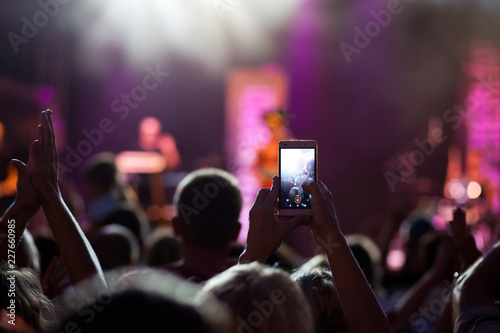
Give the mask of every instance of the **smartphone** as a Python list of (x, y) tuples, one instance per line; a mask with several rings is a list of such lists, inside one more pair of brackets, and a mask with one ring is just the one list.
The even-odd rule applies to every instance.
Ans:
[(288, 140), (279, 142), (279, 170), (280, 184), (279, 207), (279, 215), (285, 216), (308, 215), (312, 215), (311, 204), (311, 195), (302, 189), (302, 184), (308, 182), (317, 180), (317, 142), (313, 140)]

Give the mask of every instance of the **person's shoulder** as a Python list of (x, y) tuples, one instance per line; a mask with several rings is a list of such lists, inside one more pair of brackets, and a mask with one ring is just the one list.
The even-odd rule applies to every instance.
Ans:
[(454, 333), (469, 333), (476, 332), (487, 333), (500, 332), (500, 309), (493, 307), (475, 307), (464, 311), (460, 314), (455, 325)]

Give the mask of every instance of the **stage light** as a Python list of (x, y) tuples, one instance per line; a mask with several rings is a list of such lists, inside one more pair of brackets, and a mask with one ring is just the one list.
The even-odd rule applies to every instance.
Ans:
[(167, 163), (165, 159), (161, 154), (156, 152), (134, 151), (124, 151), (116, 156), (116, 164), (119, 171), (123, 173), (127, 173), (132, 174), (136, 173), (155, 174), (159, 173), (165, 170)]
[(158, 0), (111, 0), (107, 1), (89, 0), (75, 5), (75, 10), (70, 19), (78, 35), (80, 60), (98, 73), (105, 70), (109, 64), (116, 62), (117, 53), (132, 69), (139, 70), (149, 64), (168, 60), (174, 57), (183, 57), (201, 65), (208, 71), (222, 71), (228, 66), (235, 51), (238, 56), (250, 61), (273, 55), (278, 47), (275, 42), (276, 32), (290, 22), (304, 0), (276, 0), (272, 2), (261, 0), (216, 0), (194, 1), (172, 0), (168, 1)]
[(469, 208), (471, 209), (467, 209), (466, 214), (466, 223), (470, 225), (474, 224), (478, 222), (480, 218), (479, 212), (474, 208)]
[(460, 180), (456, 179), (453, 179), (449, 181), (449, 182), (445, 187), (445, 196), (452, 199), (459, 200), (464, 196), (466, 192), (465, 188)]
[(387, 266), (389, 270), (394, 271), (398, 271), (402, 269), (406, 260), (406, 255), (404, 251), (400, 249), (394, 249), (389, 252), (386, 261)]
[(471, 182), (470, 182), (467, 188), (467, 194), (470, 199), (474, 199), (478, 198), (481, 194), (482, 193), (482, 189), (479, 183), (473, 181)]

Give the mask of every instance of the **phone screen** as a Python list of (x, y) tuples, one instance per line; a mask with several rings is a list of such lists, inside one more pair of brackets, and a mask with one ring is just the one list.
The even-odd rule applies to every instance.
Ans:
[(280, 209), (311, 209), (311, 195), (302, 189), (302, 184), (307, 182), (316, 180), (316, 153), (315, 148), (294, 148), (296, 147), (285, 148), (281, 147), (279, 152), (280, 156), (280, 172), (281, 182), (279, 206)]

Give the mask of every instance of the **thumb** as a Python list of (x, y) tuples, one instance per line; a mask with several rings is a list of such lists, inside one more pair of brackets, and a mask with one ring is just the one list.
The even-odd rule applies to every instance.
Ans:
[(19, 176), (26, 176), (28, 175), (28, 171), (25, 163), (17, 159), (12, 159), (10, 163), (12, 165), (17, 169)]

